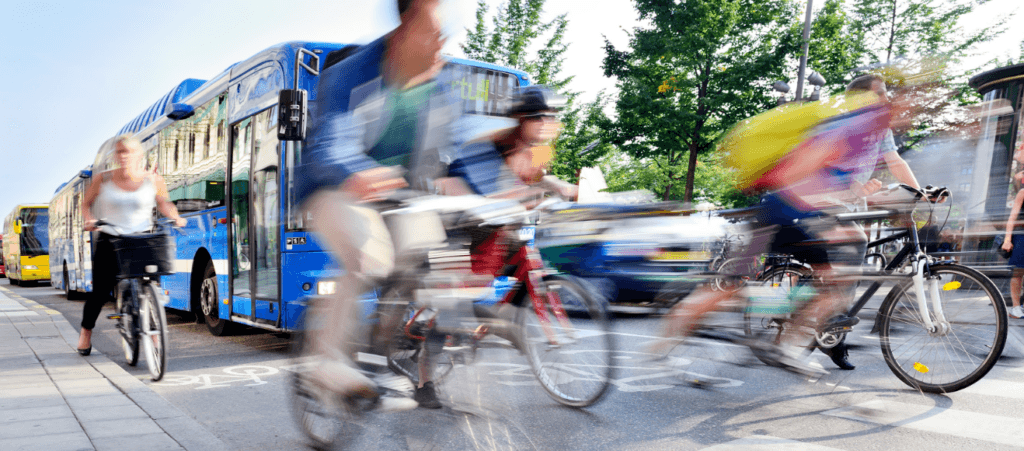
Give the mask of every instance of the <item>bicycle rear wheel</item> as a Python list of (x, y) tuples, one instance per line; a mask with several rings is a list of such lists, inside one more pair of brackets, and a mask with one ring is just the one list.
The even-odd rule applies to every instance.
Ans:
[(156, 292), (159, 288), (158, 283), (150, 281), (142, 283), (139, 301), (140, 331), (139, 335), (149, 371), (153, 381), (160, 381), (165, 373), (167, 364), (166, 343), (166, 337), (167, 323), (165, 310), (160, 303)]
[[(963, 389), (981, 379), (995, 364), (1002, 352), (1007, 334), (1007, 315), (1003, 298), (990, 279), (977, 271), (957, 264), (937, 264), (930, 267), (931, 275), (938, 278), (941, 306), (949, 330), (927, 331), (911, 280), (897, 285), (887, 296), (880, 309), (880, 344), (885, 361), (898, 378), (913, 388), (930, 393), (947, 393)], [(931, 320), (937, 318), (930, 298), (928, 304)], [(931, 280), (925, 280), (925, 291)]]
[(547, 302), (542, 303), (543, 309), (538, 313), (531, 301), (526, 301), (519, 313), (517, 323), (522, 333), (526, 354), (533, 372), (544, 389), (553, 399), (565, 405), (576, 407), (590, 406), (600, 400), (609, 387), (613, 374), (613, 363), (614, 344), (606, 309), (588, 288), (573, 278), (561, 275), (552, 275), (542, 278), (547, 292), (554, 293), (568, 314), (564, 319), (557, 319), (552, 308)]
[(122, 338), (121, 342), (124, 355), (129, 366), (136, 366), (139, 358), (139, 342), (138, 338), (139, 318), (138, 311), (132, 299), (137, 299), (135, 296), (135, 291), (132, 287), (126, 286), (123, 282), (116, 288), (117, 298), (117, 308), (119, 317), (118, 326)]

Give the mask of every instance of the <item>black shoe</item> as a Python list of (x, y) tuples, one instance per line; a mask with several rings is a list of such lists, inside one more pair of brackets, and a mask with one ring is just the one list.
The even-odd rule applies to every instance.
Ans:
[(90, 356), (92, 347), (90, 345), (90, 347), (82, 349), (77, 349), (77, 352), (82, 356)]
[(433, 382), (426, 382), (423, 386), (415, 389), (413, 398), (419, 405), (419, 407), (430, 409), (439, 409), (443, 406), (437, 397)]
[(848, 359), (848, 347), (845, 343), (841, 343), (832, 348), (822, 348), (823, 353), (829, 356), (833, 363), (839, 368), (845, 370), (854, 370), (856, 367)]

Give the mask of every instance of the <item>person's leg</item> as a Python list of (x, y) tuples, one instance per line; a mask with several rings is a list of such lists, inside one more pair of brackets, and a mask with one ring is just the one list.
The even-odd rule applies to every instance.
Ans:
[(1024, 268), (1014, 268), (1010, 282), (1011, 299), (1012, 307), (1010, 310), (1010, 316), (1018, 319), (1024, 316), (1020, 310), (1021, 306), (1022, 284), (1022, 279), (1024, 279)]
[[(116, 285), (117, 263), (113, 249), (106, 235), (101, 233), (96, 241), (96, 247), (93, 253), (92, 271), (93, 279), (93, 291), (84, 303), (80, 337), (78, 344), (78, 350), (84, 350), (91, 349), (91, 337), (93, 329), (104, 305), (109, 301), (114, 301), (112, 293)], [(82, 351), (87, 355), (89, 351)]]
[(675, 305), (671, 309), (661, 322), (662, 328), (659, 339), (648, 346), (647, 352), (660, 356), (670, 351), (675, 342), (674, 339), (687, 337), (704, 316), (713, 311), (723, 302), (732, 297), (734, 291), (726, 290), (713, 290), (707, 287), (702, 287)]
[(359, 296), (371, 288), (372, 281), (387, 275), (394, 267), (394, 252), (389, 233), (377, 211), (355, 206), (349, 197), (338, 191), (324, 191), (311, 198), (307, 208), (314, 216), (311, 228), (320, 243), (328, 249), (341, 267), (343, 275), (336, 279), (335, 294), (319, 301), (309, 316), (317, 322), (308, 332), (313, 353), (325, 358), (324, 364), (318, 367), (329, 387), (340, 392), (362, 391), (372, 387), (372, 382), (352, 367), (351, 356), (362, 341), (359, 332)]

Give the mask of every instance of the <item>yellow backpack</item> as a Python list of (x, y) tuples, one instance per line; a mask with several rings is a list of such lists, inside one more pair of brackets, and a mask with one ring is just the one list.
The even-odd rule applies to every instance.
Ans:
[(874, 104), (878, 101), (878, 96), (871, 92), (859, 92), (851, 95), (840, 96), (818, 101), (789, 103), (737, 123), (727, 134), (719, 144), (719, 151), (724, 152), (724, 165), (735, 170), (737, 177), (737, 187), (741, 189), (749, 188), (761, 177), (770, 170), (786, 155), (806, 139), (816, 125), (828, 118)]

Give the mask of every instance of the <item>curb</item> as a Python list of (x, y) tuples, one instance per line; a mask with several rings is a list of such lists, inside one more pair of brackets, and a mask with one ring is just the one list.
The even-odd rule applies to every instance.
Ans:
[[(195, 420), (154, 391), (143, 382), (123, 369), (102, 353), (94, 349), (90, 356), (84, 360), (148, 415), (169, 436), (187, 451), (217, 451), (231, 448)], [(62, 314), (56, 311), (50, 315), (62, 338), (72, 351), (76, 350), (79, 333)], [(37, 302), (21, 296), (5, 287), (0, 286), (0, 290), (8, 297), (31, 306), (40, 305)]]

